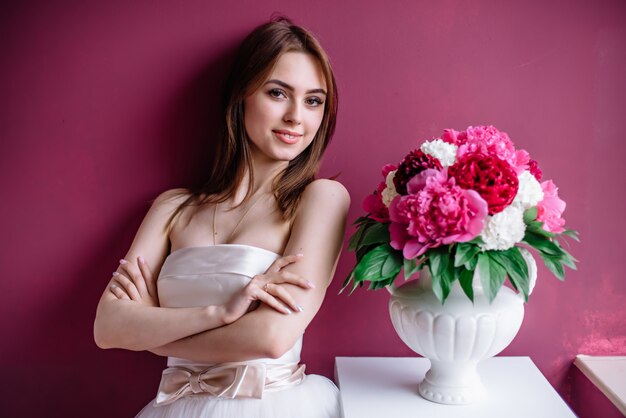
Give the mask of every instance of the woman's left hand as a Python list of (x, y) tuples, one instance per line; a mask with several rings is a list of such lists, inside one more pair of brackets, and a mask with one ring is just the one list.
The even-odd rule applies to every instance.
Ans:
[(113, 273), (112, 282), (110, 286), (110, 290), (118, 299), (131, 300), (141, 303), (147, 306), (158, 307), (159, 305), (156, 283), (151, 270), (143, 258), (139, 256), (136, 264), (124, 259), (120, 260), (120, 266), (117, 271)]

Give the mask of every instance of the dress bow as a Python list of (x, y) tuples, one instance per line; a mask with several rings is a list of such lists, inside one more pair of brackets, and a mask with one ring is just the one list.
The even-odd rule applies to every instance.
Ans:
[(179, 366), (169, 367), (163, 371), (158, 393), (155, 401), (157, 405), (167, 405), (182, 397), (193, 394), (204, 393), (217, 397), (232, 398), (261, 398), (265, 389), (276, 389), (301, 382), (304, 377), (304, 365), (292, 364), (285, 364), (269, 365), (262, 363), (225, 363), (197, 371)]

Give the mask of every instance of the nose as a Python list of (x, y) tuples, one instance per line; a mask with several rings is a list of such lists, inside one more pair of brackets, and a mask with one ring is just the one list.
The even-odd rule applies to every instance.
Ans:
[(284, 122), (295, 125), (300, 125), (302, 121), (301, 118), (302, 117), (301, 112), (302, 112), (301, 105), (295, 101), (292, 101), (286, 110), (284, 117)]

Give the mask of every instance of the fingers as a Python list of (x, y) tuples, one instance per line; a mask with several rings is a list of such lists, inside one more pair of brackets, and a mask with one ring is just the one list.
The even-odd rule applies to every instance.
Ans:
[(154, 299), (158, 299), (157, 296), (158, 296), (156, 287), (156, 283), (153, 277), (152, 271), (148, 265), (143, 258), (144, 257), (138, 256), (137, 260), (139, 268), (145, 279), (145, 281), (149, 295)]
[(265, 292), (277, 298), (281, 301), (288, 306), (292, 308), (293, 311), (297, 311), (302, 312), (303, 308), (296, 302), (286, 289), (279, 285), (273, 285), (272, 283), (268, 283), (264, 288)]
[(290, 264), (297, 262), (303, 258), (303, 254), (299, 253), (299, 254), (285, 256), (279, 258), (272, 263), (266, 272), (278, 272), (284, 267)]
[(126, 300), (130, 300), (129, 296), (115, 283), (112, 283), (109, 288), (112, 293), (119, 299)]
[(257, 300), (262, 302), (271, 307), (277, 311), (284, 314), (291, 314), (292, 312), (275, 298), (267, 292), (261, 289), (258, 289), (255, 296)]
[(120, 259), (120, 266), (124, 271), (129, 278), (131, 278), (134, 284), (140, 295), (148, 295), (149, 293), (147, 288), (146, 281), (139, 267), (133, 263), (129, 262), (124, 259)]
[(129, 278), (118, 272), (114, 272), (113, 275), (115, 280), (123, 289), (130, 298), (131, 299), (136, 301), (140, 301), (141, 297), (138, 290), (133, 282)]
[(316, 287), (313, 283), (292, 272), (283, 270), (284, 267), (297, 262), (303, 258), (303, 254), (296, 254), (278, 258), (270, 266), (264, 274), (255, 276), (250, 284), (253, 298), (262, 302), (282, 313), (302, 312), (303, 308), (295, 300), (287, 290), (280, 284), (290, 284), (295, 285), (304, 289), (311, 289)]
[(306, 289), (310, 289), (315, 288), (315, 285), (310, 281), (303, 278), (297, 274), (285, 271), (281, 271), (276, 275), (271, 278), (268, 282), (277, 284), (282, 283), (287, 283), (299, 286)]

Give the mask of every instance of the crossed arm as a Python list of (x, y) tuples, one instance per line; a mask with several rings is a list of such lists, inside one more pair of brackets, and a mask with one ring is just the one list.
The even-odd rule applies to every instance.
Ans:
[[(329, 180), (317, 180), (308, 186), (301, 199), (285, 254), (304, 253), (300, 259), (281, 268), (283, 275), (303, 278), (313, 283), (314, 288), (305, 287), (295, 279), (276, 285), (289, 293), (303, 308), (302, 312), (286, 315), (266, 303), (231, 323), (224, 319), (224, 306), (189, 308), (163, 308), (121, 299), (107, 289), (101, 298), (94, 328), (96, 342), (103, 348), (115, 347), (136, 350), (149, 350), (159, 355), (180, 357), (198, 361), (211, 362), (239, 361), (265, 357), (279, 357), (293, 346), (320, 307), (327, 287), (333, 275), (341, 248), (346, 217), (349, 205), (349, 194), (339, 183)], [(167, 195), (159, 197), (146, 217), (125, 260), (135, 260), (142, 253), (146, 265), (161, 266), (167, 253), (167, 237), (159, 234), (166, 219), (179, 202)], [(149, 296), (153, 284), (147, 283), (144, 293)]]

